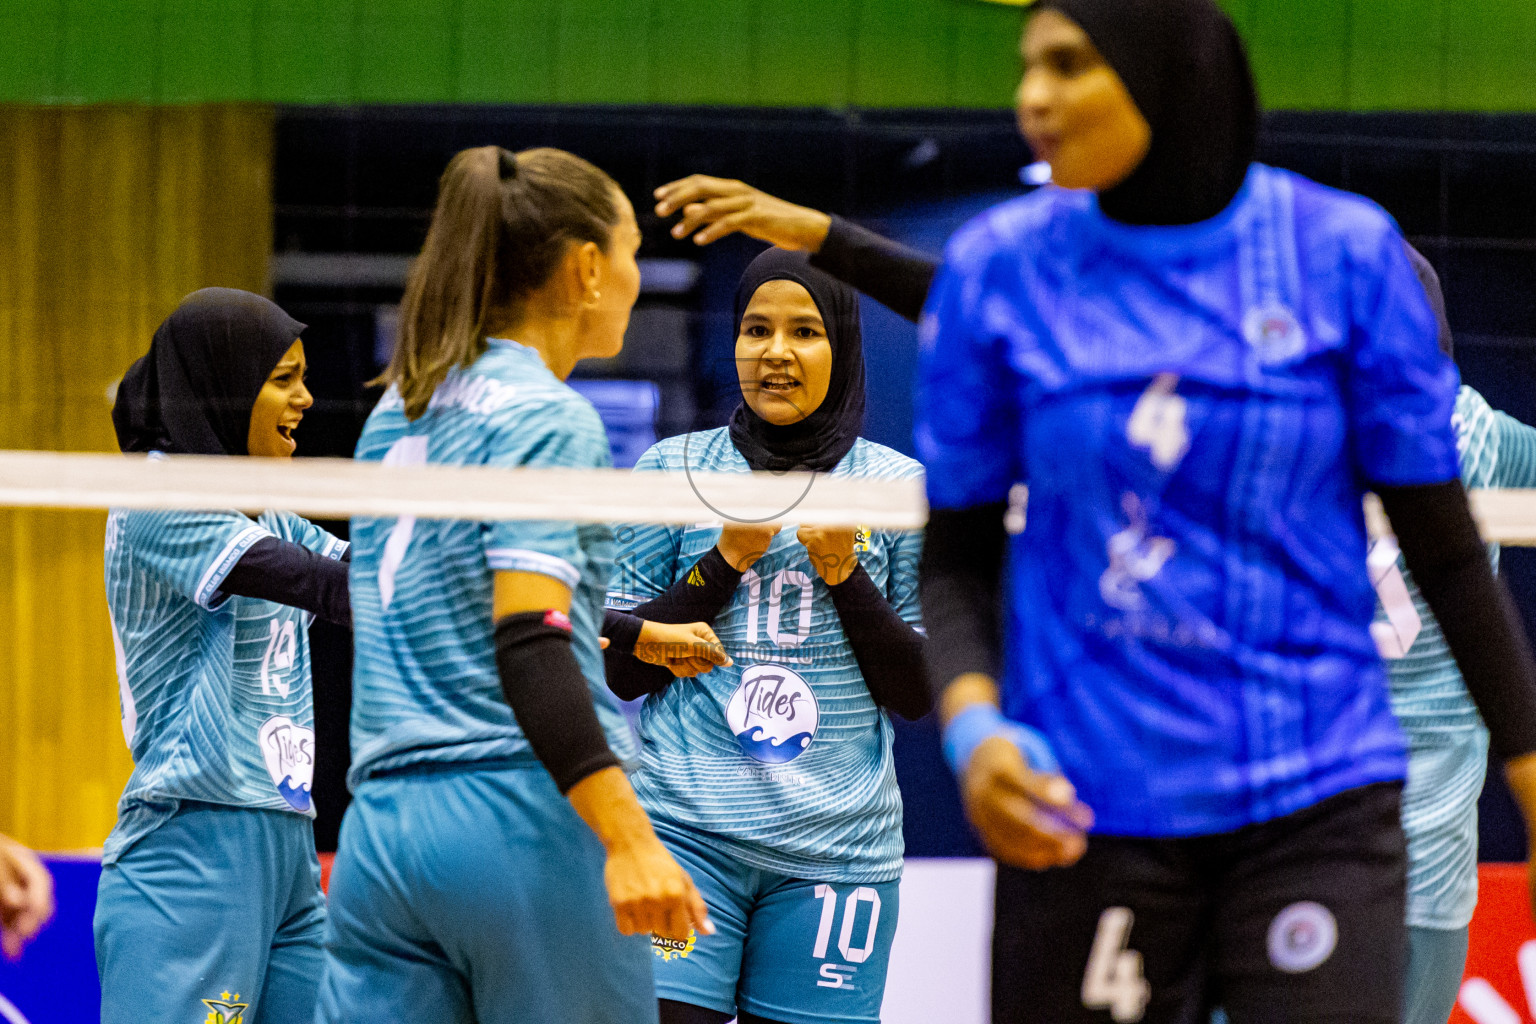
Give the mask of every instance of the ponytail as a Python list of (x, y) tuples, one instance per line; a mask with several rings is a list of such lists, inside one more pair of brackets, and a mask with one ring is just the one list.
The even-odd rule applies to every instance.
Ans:
[(616, 183), (592, 164), (563, 150), (542, 147), (514, 154), (500, 147), (490, 146), (460, 151), (441, 177), (438, 200), (422, 252), (412, 265), (401, 306), (399, 335), (391, 361), (377, 382), (397, 386), (410, 420), (423, 416), (435, 391), (453, 368), (468, 366), (486, 351), (488, 332), (520, 314), (526, 296), (547, 282), (571, 243), (594, 242), (606, 250), (619, 215)]

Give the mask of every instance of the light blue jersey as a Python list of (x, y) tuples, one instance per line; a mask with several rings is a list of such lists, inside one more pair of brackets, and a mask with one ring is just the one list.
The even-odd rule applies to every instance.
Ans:
[[(1410, 750), (1408, 782), (1403, 799), (1403, 820), (1409, 851), (1408, 925), (1419, 928), (1460, 929), (1470, 922), (1477, 898), (1477, 803), (1484, 781), (1489, 737), (1440, 629), (1390, 538), (1374, 543), (1369, 562), (1379, 601), (1372, 630), (1387, 661), (1393, 709), (1408, 738)], [(1477, 391), (1463, 385), (1458, 392), (1453, 420), (1463, 481), (1468, 488), (1536, 488), (1536, 430), (1492, 409)], [(1497, 568), (1498, 545), (1489, 545), (1490, 557)]]
[[(763, 557), (744, 574), (735, 594), (712, 625), (735, 664), (691, 679), (680, 679), (647, 700), (641, 712), (642, 765), (633, 782), (641, 801), (663, 829), (670, 823), (710, 834), (740, 861), (763, 870), (832, 882), (885, 881), (899, 876), (902, 862), (901, 803), (892, 761), (892, 726), (873, 701), (826, 587), (796, 537), (799, 523), (786, 521)], [(715, 521), (684, 527), (649, 525), (623, 528), (619, 573), (609, 594), (609, 606), (626, 610), (655, 597), (679, 580), (718, 542), (721, 526)], [(915, 627), (921, 624), (916, 580), (921, 534), (861, 530), (856, 550), (860, 563), (900, 616)], [(644, 454), (635, 469), (680, 474), (670, 486), (684, 486), (682, 468), (703, 472), (749, 472), (725, 428), (665, 439)], [(916, 461), (861, 438), (833, 471), (834, 476), (908, 478), (922, 473)]]
[[(476, 522), (460, 520), (357, 518), (351, 524), (354, 549), (350, 580), (355, 646), (350, 785), (354, 788), (370, 774), (420, 763), (533, 759), (533, 753), (503, 696), (493, 652), (492, 581), (497, 570), (539, 573), (572, 588), (573, 648), (615, 755), (628, 762), (636, 754), (633, 734), (606, 686), (599, 641), (604, 595), (612, 566), (613, 536), (607, 525), (549, 521)], [(369, 417), (357, 447), (357, 460), (402, 465), (604, 468), (612, 464), (602, 423), (591, 404), (555, 377), (531, 348), (492, 338), (488, 351), (468, 368), (451, 372), (420, 419), (408, 421), (398, 391), (389, 390)]]
[(283, 810), (314, 816), (310, 796), (314, 763), (313, 703), (307, 628), (313, 616), (301, 610), (263, 600), (220, 594), (220, 585), (241, 556), (255, 543), (269, 536), (297, 543), (328, 558), (341, 558), (348, 545), (294, 514), (267, 511), (254, 521), (238, 511), (202, 512), (112, 510), (107, 520), (105, 581), (119, 675), (124, 734), (136, 764), (120, 802), (116, 826), (105, 844), (104, 863), (114, 863), (132, 844), (165, 822), (184, 800), (254, 809)]

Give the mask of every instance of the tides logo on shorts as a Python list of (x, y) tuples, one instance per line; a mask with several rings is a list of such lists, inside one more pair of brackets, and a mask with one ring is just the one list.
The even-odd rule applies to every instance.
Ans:
[(811, 687), (800, 675), (787, 667), (776, 665), (756, 665), (746, 669), (726, 708), (727, 722), (743, 751), (758, 762), (781, 764), (792, 760), (809, 747), (816, 734), (819, 723), (819, 707)]
[(678, 940), (662, 937), (653, 933), (651, 937), (654, 954), (665, 961), (687, 958), (695, 947), (697, 940), (697, 934), (694, 929), (690, 929), (687, 940)]

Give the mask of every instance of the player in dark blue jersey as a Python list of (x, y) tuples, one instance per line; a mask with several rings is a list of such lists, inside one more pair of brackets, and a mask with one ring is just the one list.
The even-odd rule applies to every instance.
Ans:
[[(630, 729), (606, 687), (599, 637), (614, 544), (607, 526), (559, 521), (479, 522), (360, 517), (353, 524), (354, 679), (351, 786), (355, 795), (344, 822), (331, 887), (326, 961), (318, 1021), (403, 1020), (625, 1024), (657, 1020), (648, 935), (680, 940), (713, 931), (695, 887), (655, 835), (624, 773), (637, 753)], [(604, 428), (592, 406), (563, 382), (579, 359), (618, 353), (639, 287), (639, 230), (628, 200), (606, 174), (568, 152), (485, 147), (458, 153), (444, 174), (428, 238), (406, 288), (399, 344), (384, 379), (391, 385), (362, 431), (357, 458), (389, 464), (599, 468), (611, 464)], [(707, 628), (668, 627), (678, 661), (727, 662)]]
[[(1523, 634), (1489, 567), (1460, 483), (1451, 418), (1457, 379), (1394, 224), (1370, 203), (1251, 162), (1258, 114), (1246, 58), (1231, 22), (1208, 0), (1044, 0), (1026, 27), (1020, 123), (1058, 184), (987, 212), (953, 238), (924, 314), (917, 434), (932, 510), (925, 557), (924, 604), (949, 753), (971, 816), (1000, 865), (992, 994), (995, 1021), (1189, 1021), (1217, 1001), (1238, 1021), (1397, 1022), (1403, 984), (1405, 854), (1398, 809), (1406, 758), (1370, 629), (1374, 606), (1360, 498), (1368, 487), (1380, 495), (1406, 559), (1479, 705), (1500, 709), (1488, 722), (1526, 815), (1535, 810), (1536, 670)], [(1008, 543), (1002, 521), (1017, 484), (1029, 484), (1027, 527)], [(1005, 556), (1009, 597), (1003, 621), (996, 616)]]
[[(1497, 721), (1504, 709), (1497, 704), (1476, 706), (1434, 619), (1406, 571), (1381, 560), (1382, 553), (1398, 551), (1393, 537), (1376, 539), (1368, 562), (1380, 603), (1372, 632), (1389, 634), (1392, 642), (1381, 645), (1389, 667), (1394, 711), (1409, 740), (1409, 769), (1402, 816), (1409, 856), (1407, 921), (1410, 933), (1404, 1019), (1407, 1024), (1444, 1024), (1456, 999), (1466, 955), (1467, 927), (1476, 898), (1476, 806), (1487, 760), (1488, 734), (1483, 718)], [(940, 262), (840, 218), (770, 196), (742, 182), (695, 174), (657, 189), (657, 215), (683, 214), (673, 234), (707, 244), (736, 231), (782, 246), (811, 251), (810, 262), (849, 283), (916, 323)], [(1477, 393), (1462, 385), (1453, 417), (1463, 477), (1468, 487), (1518, 487), (1531, 474), (1532, 429), (1490, 409)], [(1408, 246), (1407, 254), (1436, 314), (1442, 350), (1450, 353), (1450, 334), (1437, 275), (1424, 256)]]
[[(1382, 645), (1392, 685), (1394, 711), (1410, 742), (1409, 770), (1402, 817), (1409, 853), (1408, 922), (1410, 934), (1404, 1017), (1406, 1024), (1444, 1024), (1456, 999), (1466, 955), (1467, 927), (1476, 898), (1476, 805), (1487, 761), (1488, 733), (1481, 716), (1498, 719), (1499, 706), (1475, 707), (1434, 618), (1404, 570), (1379, 564), (1381, 553), (1398, 551), (1394, 538), (1376, 539), (1369, 564), (1380, 603), (1372, 632), (1389, 631), (1393, 642)], [(910, 249), (845, 220), (768, 195), (741, 182), (697, 174), (658, 188), (657, 215), (684, 214), (673, 232), (706, 245), (735, 230), (782, 246), (811, 251), (811, 261), (916, 323), (939, 264), (938, 259)], [(1453, 417), (1463, 477), (1468, 487), (1513, 487), (1531, 475), (1532, 429), (1490, 409), (1475, 391), (1462, 385)], [(1450, 354), (1450, 333), (1437, 274), (1424, 256), (1409, 246), (1406, 252), (1438, 318), (1441, 349)]]
[[(313, 1014), (325, 911), (311, 826), (315, 743), (307, 629), (314, 616), (349, 622), (346, 543), (289, 512), (195, 511), (116, 510), (106, 520), (106, 589), (120, 682), (124, 734), (136, 762), (106, 846), (94, 920), (104, 1022), (207, 1019), (293, 1020)], [(295, 451), (294, 432), (313, 400), (305, 386), (304, 327), (261, 296), (228, 289), (205, 289), (186, 298), (157, 331), (148, 354), (132, 365), (119, 386), (113, 417), (121, 449), (131, 452), (288, 457)]]

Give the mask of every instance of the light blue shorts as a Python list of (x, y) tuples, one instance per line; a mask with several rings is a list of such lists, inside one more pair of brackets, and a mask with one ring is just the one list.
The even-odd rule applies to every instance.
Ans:
[(1443, 1024), (1448, 1020), (1457, 1000), (1465, 969), (1469, 945), (1469, 928), (1445, 930), (1409, 927), (1409, 952), (1404, 1001), (1404, 1024)]
[(433, 764), (402, 774), (371, 778), (358, 787), (344, 820), (330, 882), (330, 918), (317, 1021), (323, 1024), (404, 1021), (493, 1024), (656, 1024), (657, 1012), (646, 938), (619, 934), (604, 883), (605, 850), (538, 763), (514, 766)]
[(312, 1018), (321, 964), (325, 910), (311, 822), (299, 814), (184, 802), (177, 812), (102, 870), (94, 921), (96, 957), (102, 983), (102, 1024), (142, 1024), (149, 1021), (287, 1024)]
[(742, 1011), (787, 1024), (821, 1024), (826, 1021), (878, 1024), (899, 907), (899, 879), (875, 883), (824, 883), (758, 870), (729, 857), (706, 834), (658, 821), (657, 834), (691, 876), (705, 901), (717, 931), (713, 936), (694, 935), (687, 943), (652, 940), (657, 997), (733, 1014)]

